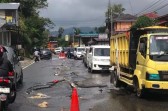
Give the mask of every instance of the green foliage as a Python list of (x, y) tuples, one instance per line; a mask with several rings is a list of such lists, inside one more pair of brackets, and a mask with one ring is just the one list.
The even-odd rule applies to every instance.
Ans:
[(65, 38), (63, 37), (61, 38), (57, 38), (58, 44), (58, 46), (64, 47), (68, 47), (69, 46), (69, 42), (65, 41)]
[(142, 16), (138, 17), (137, 21), (135, 23), (131, 28), (132, 30), (135, 29), (145, 27), (156, 25), (156, 20), (152, 19), (148, 18), (150, 17), (145, 16)]
[(58, 37), (61, 38), (64, 31), (64, 30), (61, 26), (58, 31)]
[(109, 5), (106, 12), (105, 13), (106, 18), (111, 17), (111, 16), (116, 17), (122, 14), (123, 14), (123, 13), (125, 10), (125, 8), (123, 8), (122, 4), (114, 4), (110, 6), (111, 5)]
[(74, 27), (73, 29), (74, 31), (74, 35), (79, 35), (81, 31), (79, 28)]
[(95, 27), (95, 29), (94, 29), (96, 33), (105, 33), (106, 27), (104, 26), (100, 27)]
[(40, 18), (38, 9), (44, 8), (48, 6), (47, 0), (0, 0), (1, 3), (5, 3), (14, 2), (20, 3), (19, 14), (19, 24), (20, 34), (22, 38), (23, 43), (22, 43), (25, 48), (28, 48), (29, 51), (31, 46), (33, 48), (35, 46), (37, 47), (46, 46), (48, 39), (49, 31), (45, 29), (48, 28), (52, 28), (54, 26), (53, 22), (50, 21), (50, 19), (41, 17)]

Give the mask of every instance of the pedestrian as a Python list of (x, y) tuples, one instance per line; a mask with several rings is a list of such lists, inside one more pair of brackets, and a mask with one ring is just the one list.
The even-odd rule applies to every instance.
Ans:
[(71, 58), (71, 54), (70, 49), (68, 49), (67, 54), (67, 58)]
[(40, 60), (40, 53), (37, 49), (34, 51), (34, 55), (35, 59), (34, 58), (35, 62), (36, 62)]

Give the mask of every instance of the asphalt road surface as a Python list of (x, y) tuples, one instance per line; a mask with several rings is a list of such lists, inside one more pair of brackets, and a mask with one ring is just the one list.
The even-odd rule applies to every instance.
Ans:
[[(72, 90), (71, 83), (75, 84), (77, 87), (78, 97), (79, 101), (80, 111), (168, 111), (168, 95), (164, 95), (152, 94), (145, 99), (141, 99), (137, 98), (130, 88), (117, 88), (113, 87), (113, 85), (109, 83), (109, 72), (96, 72), (92, 74), (88, 73), (87, 69), (83, 64), (81, 60), (65, 59), (59, 59), (55, 57), (51, 60), (42, 60), (33, 64), (25, 69), (24, 70), (24, 82), (23, 86), (18, 86), (18, 91), (16, 101), (12, 104), (9, 105), (9, 111), (69, 111), (70, 107)], [(60, 82), (53, 84), (51, 82), (56, 80)]]

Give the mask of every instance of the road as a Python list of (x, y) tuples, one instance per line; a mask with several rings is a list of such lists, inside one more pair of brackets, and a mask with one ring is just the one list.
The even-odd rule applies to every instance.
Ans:
[[(168, 111), (168, 105), (167, 107), (168, 100), (168, 96), (151, 94), (148, 98), (142, 99), (137, 98), (130, 88), (117, 88), (113, 87), (113, 85), (109, 83), (109, 72), (97, 72), (92, 74), (87, 72), (87, 68), (85, 68), (81, 60), (65, 59), (59, 59), (55, 57), (51, 60), (43, 60), (33, 64), (25, 69), (24, 70), (24, 81), (23, 86), (18, 86), (18, 92), (17, 97), (15, 103), (9, 105), (9, 111), (44, 111), (42, 110), (49, 111), (69, 111), (71, 100), (72, 89), (69, 83), (73, 83), (77, 85), (77, 88), (80, 105), (80, 111), (159, 111), (157, 110), (164, 111)], [(55, 80), (59, 80), (61, 81), (49, 87), (48, 86), (49, 82)], [(47, 102), (47, 108), (44, 108), (38, 105)], [(39, 99), (38, 94), (42, 95)]]

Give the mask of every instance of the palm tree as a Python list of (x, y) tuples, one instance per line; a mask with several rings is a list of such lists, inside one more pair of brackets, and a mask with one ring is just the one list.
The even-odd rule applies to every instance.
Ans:
[(79, 35), (81, 31), (79, 28), (74, 28), (76, 27), (73, 28), (74, 32), (75, 35)]

